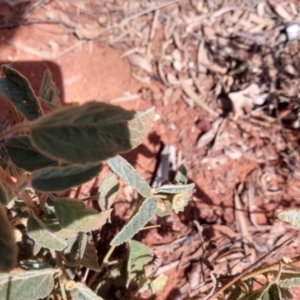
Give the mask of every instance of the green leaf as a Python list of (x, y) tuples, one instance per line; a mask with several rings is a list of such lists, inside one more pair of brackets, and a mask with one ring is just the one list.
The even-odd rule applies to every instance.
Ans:
[(99, 267), (97, 251), (95, 247), (89, 243), (86, 246), (84, 254), (81, 261), (81, 265), (94, 271), (99, 272)]
[(268, 290), (265, 293), (262, 298), (264, 300), (281, 300), (281, 292), (280, 288), (277, 283), (273, 283), (269, 284)]
[(42, 262), (35, 259), (27, 259), (29, 260), (24, 260), (20, 261), (20, 267), (21, 267), (26, 270), (39, 270), (48, 268), (52, 268), (50, 264), (46, 262)]
[(13, 163), (19, 168), (25, 169), (27, 171), (34, 171), (34, 170), (50, 166), (57, 166), (58, 162), (47, 157), (39, 153), (31, 144), (30, 140), (28, 136), (20, 136), (14, 137), (9, 139), (6, 145), (7, 151)]
[(139, 279), (138, 277), (138, 292), (141, 293), (146, 292), (150, 287), (149, 285), (150, 281), (149, 279), (144, 277), (140, 277)]
[(300, 209), (287, 209), (289, 210), (285, 210), (279, 213), (278, 216), (279, 219), (288, 223), (289, 223), (298, 229), (300, 229)]
[(290, 300), (294, 299), (292, 293), (286, 288), (282, 288), (280, 287), (281, 294), (282, 300)]
[(127, 278), (127, 286), (132, 279), (139, 275), (143, 273), (144, 267), (145, 266), (153, 259), (153, 255), (152, 250), (145, 245), (137, 241), (133, 240), (129, 240), (129, 252), (127, 266), (127, 270), (128, 274)]
[(77, 231), (69, 230), (65, 228), (62, 228), (58, 221), (53, 219), (46, 219), (48, 220), (44, 220), (43, 222), (45, 225), (47, 227), (59, 237), (63, 239), (68, 239), (77, 236)]
[(111, 207), (112, 203), (116, 196), (119, 188), (119, 182), (114, 173), (108, 173), (103, 180), (98, 190), (99, 196), (98, 201), (99, 207), (100, 207), (102, 211), (109, 209)]
[(288, 273), (288, 269), (286, 273), (285, 271), (281, 274), (279, 282), (279, 286), (283, 288), (290, 288), (298, 286), (300, 286), (300, 270), (299, 273)]
[(90, 289), (84, 284), (79, 282), (70, 281), (66, 284), (66, 288), (69, 292), (70, 290), (71, 298), (73, 300), (105, 300), (99, 296)]
[(184, 193), (180, 193), (175, 195), (174, 196), (172, 200), (172, 206), (176, 214), (180, 213), (178, 212), (183, 212), (185, 207), (188, 205), (188, 201), (189, 199), (188, 195)]
[(96, 230), (100, 228), (104, 224), (111, 213), (111, 209), (100, 213), (92, 208), (86, 207), (84, 203), (80, 200), (76, 199), (64, 198), (58, 198), (54, 204), (56, 217), (62, 227), (79, 232), (86, 232)]
[(155, 193), (168, 194), (175, 194), (190, 191), (194, 189), (195, 185), (194, 183), (190, 184), (176, 184), (178, 185), (171, 184), (167, 184), (155, 189)]
[(237, 300), (262, 300), (264, 295), (268, 290), (270, 285), (266, 285), (261, 288), (254, 291), (252, 291), (244, 295)]
[(128, 184), (140, 194), (145, 198), (148, 198), (152, 196), (152, 192), (150, 187), (143, 177), (135, 170), (131, 164), (129, 164), (127, 160), (126, 160), (122, 157), (118, 155), (114, 157), (107, 160), (107, 162), (110, 168), (118, 175)]
[(79, 233), (77, 236), (72, 238), (68, 239), (68, 245), (66, 249), (64, 249), (63, 254), (65, 261), (66, 265), (74, 265), (79, 265), (84, 254), (87, 245), (88, 239), (87, 235), (84, 233)]
[[(6, 209), (1, 203), (0, 206), (0, 225), (1, 223), (0, 230), (0, 272), (8, 272), (14, 268), (16, 266), (17, 262), (17, 247), (14, 239), (14, 235), (12, 227), (7, 217), (7, 214)], [(0, 299), (6, 299), (1, 297), (0, 297)]]
[(154, 215), (157, 208), (157, 204), (158, 200), (155, 198), (148, 198), (144, 200), (143, 200), (141, 204), (136, 208), (133, 214), (126, 223), (121, 230), (114, 238), (109, 245), (113, 246), (117, 246), (131, 239), (140, 229), (144, 227), (153, 216)]
[(242, 293), (241, 287), (239, 285), (235, 287), (230, 294), (227, 299), (228, 300), (234, 300), (238, 299), (238, 298)]
[(174, 181), (175, 185), (177, 182), (177, 184), (181, 183), (179, 184), (187, 184), (188, 180), (187, 175), (187, 171), (184, 165), (182, 163), (179, 168), (175, 176)]
[(80, 185), (90, 180), (94, 177), (100, 172), (101, 168), (101, 164), (97, 163), (97, 164), (82, 165), (78, 165), (58, 167), (50, 167), (34, 171), (32, 174), (32, 186), (36, 189), (40, 191), (49, 192), (54, 192), (66, 190), (72, 187)]
[(155, 293), (159, 291), (163, 290), (167, 283), (168, 278), (169, 277), (164, 274), (161, 274), (150, 283), (151, 289), (153, 293)]
[(127, 111), (119, 107), (103, 103), (91, 102), (81, 106), (58, 109), (46, 116), (37, 120), (31, 124), (31, 138), (34, 145), (40, 151), (51, 158), (73, 163), (84, 164), (90, 162), (96, 162), (110, 158), (121, 152), (129, 151), (140, 144), (153, 122), (154, 116), (154, 109), (149, 109), (144, 112), (139, 112)]
[(160, 201), (157, 206), (158, 206), (155, 214), (160, 217), (163, 217), (169, 215), (173, 209), (173, 204), (168, 200), (164, 200), (166, 201)]
[(58, 273), (58, 269), (47, 268), (42, 270), (32, 271), (27, 271), (20, 273), (0, 274), (0, 299), (15, 300), (22, 300), (26, 299), (35, 300), (41, 299), (47, 297), (51, 292), (53, 288), (54, 284), (54, 274)]
[(53, 77), (51, 71), (48, 69), (44, 72), (41, 87), (39, 93), (39, 97), (50, 103), (52, 103), (58, 105), (60, 104), (60, 100), (58, 95), (58, 91), (56, 86), (54, 82), (53, 81)]
[(4, 205), (6, 205), (11, 201), (13, 197), (13, 193), (11, 189), (5, 182), (1, 181), (0, 182), (0, 203)]
[(0, 78), (0, 94), (1, 94), (16, 107), (25, 118), (30, 121), (34, 120), (43, 115), (42, 110), (39, 103), (37, 98), (34, 93), (27, 79), (17, 71), (12, 68), (8, 67), (7, 65), (3, 65), (1, 69), (6, 78)]
[(48, 228), (47, 229), (46, 225), (33, 214), (29, 217), (27, 224), (27, 227), (28, 235), (37, 243), (46, 248), (53, 250), (61, 251), (65, 248), (67, 247), (67, 242), (61, 238), (59, 237)]

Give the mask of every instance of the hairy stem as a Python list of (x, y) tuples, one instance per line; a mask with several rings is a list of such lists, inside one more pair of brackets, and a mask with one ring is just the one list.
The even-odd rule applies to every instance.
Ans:
[(30, 130), (30, 126), (28, 122), (22, 122), (24, 123), (19, 123), (15, 125), (14, 126), (9, 128), (5, 131), (0, 134), (0, 141), (1, 141), (10, 137), (21, 132), (29, 132)]
[(82, 188), (82, 185), (81, 185), (77, 187), (76, 193), (74, 198), (78, 199), (76, 198), (78, 198)]
[(111, 246), (109, 250), (105, 256), (101, 265), (99, 268), (99, 271), (95, 273), (92, 277), (89, 282), (89, 287), (91, 287), (95, 281), (99, 273), (103, 271), (102, 270), (109, 264), (109, 259), (116, 246)]

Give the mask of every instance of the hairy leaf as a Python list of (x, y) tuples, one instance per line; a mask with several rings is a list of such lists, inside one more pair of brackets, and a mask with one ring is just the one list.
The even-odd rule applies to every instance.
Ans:
[(285, 210), (279, 213), (278, 216), (279, 219), (288, 223), (289, 223), (298, 229), (300, 229), (300, 209), (287, 209), (289, 210)]
[(56, 235), (55, 233), (51, 232), (49, 228), (45, 227), (47, 226), (33, 214), (29, 217), (27, 224), (27, 227), (28, 235), (37, 243), (46, 248), (53, 250), (61, 251), (65, 248), (67, 247), (67, 242), (61, 238)]
[(111, 207), (112, 203), (116, 196), (119, 188), (119, 182), (114, 173), (110, 173), (105, 176), (98, 190), (99, 196), (98, 201), (99, 207), (100, 207), (102, 211), (109, 209)]
[(175, 184), (187, 184), (188, 180), (187, 175), (187, 171), (184, 165), (182, 163), (179, 168), (175, 176), (174, 181)]
[(43, 222), (46, 226), (47, 227), (59, 237), (63, 239), (68, 239), (77, 236), (77, 231), (71, 230), (65, 229), (67, 228), (62, 228), (58, 221), (55, 219), (46, 219), (48, 220), (44, 220)]
[(299, 273), (289, 273), (287, 269), (287, 272), (283, 272), (280, 277), (279, 284), (280, 287), (286, 288), (290, 288), (298, 286), (300, 286), (300, 270)]
[(36, 189), (40, 191), (49, 192), (53, 192), (66, 190), (72, 187), (80, 185), (90, 180), (94, 177), (100, 172), (101, 168), (101, 164), (97, 163), (98, 164), (78, 165), (58, 167), (50, 167), (34, 171), (32, 174), (32, 186)]
[(99, 272), (99, 267), (97, 251), (95, 247), (89, 243), (86, 246), (84, 254), (81, 261), (81, 265), (94, 271)]
[(161, 274), (150, 283), (151, 289), (153, 293), (160, 291), (166, 286), (168, 278), (165, 274)]
[(280, 289), (282, 300), (290, 300), (294, 299), (292, 293), (286, 288), (284, 288), (280, 287)]
[(25, 169), (27, 171), (34, 171), (34, 170), (50, 166), (57, 166), (58, 162), (47, 157), (38, 152), (31, 144), (30, 140), (28, 136), (19, 136), (17, 137), (13, 137), (9, 139), (6, 145), (6, 149), (13, 163), (19, 168)]
[(52, 267), (49, 263), (45, 262), (42, 262), (35, 259), (30, 259), (28, 260), (24, 260), (20, 261), (20, 266), (26, 270), (39, 270), (47, 268), (52, 268)]
[(153, 259), (153, 254), (150, 248), (149, 248), (145, 245), (137, 241), (133, 240), (129, 240), (129, 252), (127, 266), (127, 270), (128, 274), (127, 278), (127, 287), (129, 283), (129, 282), (138, 275), (142, 273), (143, 273), (144, 267), (145, 266)]
[(37, 98), (34, 93), (27, 79), (17, 71), (4, 64), (1, 69), (5, 77), (0, 79), (0, 92), (6, 99), (10, 101), (25, 118), (30, 121), (34, 120), (43, 115), (43, 113)]
[[(0, 272), (8, 272), (13, 269), (16, 265), (17, 261), (17, 252), (18, 252), (16, 244), (14, 239), (14, 235), (12, 227), (7, 217), (7, 215), (5, 207), (1, 204), (0, 205), (0, 260)], [(2, 299), (1, 296), (0, 299)]]
[(47, 268), (42, 270), (32, 271), (27, 271), (20, 273), (0, 274), (0, 299), (15, 300), (22, 300), (26, 299), (35, 300), (41, 299), (48, 296), (51, 292), (53, 288), (54, 284), (54, 279), (53, 277), (55, 273), (58, 273), (58, 269)]
[(144, 112), (139, 112), (127, 111), (119, 107), (103, 103), (91, 102), (81, 106), (58, 109), (46, 116), (37, 120), (31, 124), (31, 136), (34, 146), (47, 156), (69, 162), (82, 164), (90, 162), (96, 162), (110, 158), (121, 152), (129, 151), (139, 145), (153, 122), (154, 116), (154, 109), (149, 109)]
[(139, 279), (138, 277), (138, 289), (139, 293), (143, 293), (147, 291), (150, 287), (149, 282), (150, 284), (150, 280), (148, 278), (144, 277), (140, 277)]
[(66, 285), (66, 289), (70, 292), (72, 299), (73, 300), (105, 300), (99, 296), (90, 289), (84, 284), (79, 282), (69, 281)]
[(158, 200), (155, 198), (148, 198), (144, 200), (143, 200), (141, 204), (136, 208), (133, 214), (126, 223), (121, 230), (114, 238), (109, 245), (113, 246), (117, 246), (131, 239), (140, 229), (144, 227), (153, 216), (154, 215), (157, 208), (157, 204)]
[(81, 260), (84, 254), (88, 239), (86, 234), (84, 233), (79, 233), (77, 236), (72, 238), (68, 239), (68, 244), (67, 248), (64, 249), (63, 254), (64, 257), (66, 261), (65, 260), (66, 265), (71, 265), (75, 263), (78, 265), (81, 263)]
[(241, 287), (239, 285), (235, 287), (230, 294), (227, 299), (228, 300), (235, 300), (239, 298), (239, 297), (242, 293)]
[(129, 164), (127, 160), (126, 160), (122, 157), (118, 155), (114, 157), (107, 160), (107, 162), (110, 168), (118, 175), (128, 184), (133, 188), (140, 194), (145, 198), (148, 198), (152, 196), (152, 192), (150, 187), (143, 177), (135, 170), (131, 164)]
[(185, 193), (175, 194), (172, 200), (172, 206), (176, 214), (180, 213), (178, 212), (183, 212), (185, 207), (186, 207), (188, 203), (188, 199), (189, 199), (187, 194)]
[(170, 194), (175, 194), (190, 191), (195, 187), (195, 184), (191, 183), (193, 184), (176, 184), (178, 185), (171, 184), (163, 185), (160, 187), (155, 189), (155, 193)]
[(266, 285), (261, 288), (254, 291), (249, 292), (238, 299), (239, 300), (262, 300), (264, 295), (267, 293), (270, 285)]
[(169, 215), (173, 209), (173, 207), (172, 203), (168, 200), (162, 201), (162, 200), (158, 202), (157, 209), (155, 213), (157, 216), (162, 217)]
[(281, 292), (280, 288), (277, 283), (274, 283), (270, 284), (268, 289), (265, 293), (262, 298), (264, 300), (281, 300)]
[(107, 218), (110, 216), (111, 210), (108, 210), (100, 213), (92, 208), (86, 207), (84, 203), (80, 200), (76, 199), (64, 198), (59, 198), (54, 202), (55, 212), (56, 216), (61, 226), (65, 228), (79, 232), (86, 232), (99, 229), (102, 225), (106, 223)]
[(60, 100), (58, 95), (58, 91), (56, 86), (54, 82), (53, 81), (53, 77), (51, 71), (48, 69), (44, 72), (42, 82), (39, 93), (39, 97), (50, 103), (52, 103), (58, 105), (60, 104)]

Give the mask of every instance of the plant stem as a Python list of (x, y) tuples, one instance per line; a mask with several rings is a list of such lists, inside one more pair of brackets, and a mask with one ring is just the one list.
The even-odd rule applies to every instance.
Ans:
[(153, 225), (151, 226), (147, 226), (140, 229), (139, 231), (152, 229), (156, 228), (160, 228), (162, 226), (160, 225)]
[(98, 275), (104, 268), (105, 267), (109, 264), (109, 259), (116, 246), (111, 246), (104, 258), (102, 263), (100, 267), (99, 266), (99, 271), (94, 274), (90, 280), (88, 286), (91, 287), (96, 279)]
[(30, 130), (30, 126), (28, 122), (24, 123), (23, 121), (23, 123), (19, 123), (10, 128), (9, 128), (5, 131), (0, 134), (0, 141), (1, 141), (10, 137), (13, 135), (17, 134), (24, 131), (29, 132)]
[(21, 191), (20, 196), (23, 201), (24, 199), (25, 204), (30, 208), (31, 208), (35, 215), (39, 217), (40, 216), (40, 212), (39, 210), (34, 203), (26, 190), (22, 190), (24, 191)]
[[(249, 279), (258, 275), (272, 271), (278, 271), (278, 270), (280, 267), (280, 261), (279, 263), (275, 263), (271, 265), (261, 268), (258, 269), (248, 273), (240, 279), (243, 281)], [(295, 274), (299, 274), (300, 272), (300, 270), (293, 266), (292, 264), (300, 261), (300, 256), (296, 256), (298, 257), (293, 258), (291, 263), (285, 264), (283, 264), (282, 273), (290, 273), (294, 272)]]
[(109, 259), (116, 246), (111, 246), (109, 250), (105, 256), (101, 265), (100, 268), (100, 270), (102, 266), (102, 269), (106, 266), (109, 261)]
[(55, 255), (58, 267), (59, 267), (61, 271), (61, 275), (59, 277), (59, 283), (61, 290), (62, 298), (63, 300), (67, 300), (67, 298), (64, 286), (65, 284), (69, 279), (69, 277), (65, 269), (63, 262), (62, 255), (60, 251), (55, 251)]
[(7, 101), (7, 103), (12, 113), (14, 118), (17, 123), (21, 123), (24, 119), (24, 118), (21, 113), (20, 113), (10, 101)]
[(76, 198), (78, 198), (82, 188), (82, 185), (81, 185), (77, 187), (76, 193), (74, 198), (78, 199)]
[(40, 204), (40, 211), (44, 216), (45, 212), (45, 206), (48, 195), (46, 194), (42, 194), (38, 195), (38, 196)]

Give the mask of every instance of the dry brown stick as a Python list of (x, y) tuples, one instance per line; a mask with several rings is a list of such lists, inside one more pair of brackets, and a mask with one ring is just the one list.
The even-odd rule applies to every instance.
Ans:
[(121, 22), (110, 27), (108, 30), (116, 28), (125, 24), (133, 20), (151, 12), (158, 10), (169, 5), (174, 4), (180, 0), (169, 0), (171, 1), (167, 1), (156, 6), (151, 7), (136, 13), (122, 20)]
[(202, 97), (197, 95), (188, 84), (186, 84), (184, 80), (180, 80), (180, 83), (183, 90), (188, 97), (189, 97), (197, 104), (203, 109), (211, 115), (215, 117), (219, 117), (219, 114), (211, 108), (203, 101)]
[(153, 20), (150, 33), (149, 37), (149, 41), (147, 46), (146, 55), (148, 57), (149, 57), (152, 44), (152, 40), (154, 39), (156, 27), (157, 27), (159, 14), (159, 10), (156, 10), (154, 14)]

